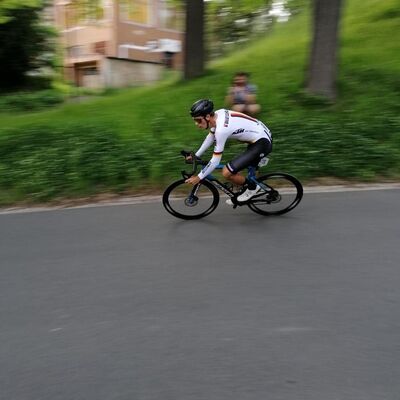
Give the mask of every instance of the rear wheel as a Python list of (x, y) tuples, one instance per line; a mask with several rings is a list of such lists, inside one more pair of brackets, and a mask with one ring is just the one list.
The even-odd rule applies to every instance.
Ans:
[(184, 178), (171, 184), (164, 192), (162, 201), (165, 208), (169, 213), (176, 217), (187, 220), (194, 219), (199, 219), (205, 217), (215, 210), (219, 202), (219, 194), (217, 189), (207, 181), (203, 181), (194, 187), (185, 183)]
[(267, 186), (270, 189), (265, 193), (258, 195), (249, 201), (248, 206), (254, 212), (264, 215), (280, 215), (289, 212), (297, 206), (301, 200), (303, 195), (303, 188), (300, 182), (294, 177), (288, 174), (282, 173), (270, 173), (257, 178), (257, 180)]

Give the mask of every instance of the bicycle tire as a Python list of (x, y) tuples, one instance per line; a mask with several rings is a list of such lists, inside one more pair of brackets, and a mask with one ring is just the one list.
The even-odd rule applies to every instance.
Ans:
[[(163, 195), (162, 199), (163, 205), (168, 212), (175, 217), (187, 220), (199, 219), (205, 217), (213, 212), (219, 204), (219, 192), (212, 184), (207, 181), (201, 181), (199, 188), (199, 192), (201, 189), (201, 195), (195, 203), (188, 205), (188, 196), (194, 188), (186, 183), (185, 184), (185, 179), (181, 179), (168, 186)], [(201, 207), (196, 210), (197, 205)]]
[(282, 215), (294, 209), (300, 202), (303, 196), (303, 187), (299, 180), (293, 176), (285, 173), (270, 173), (257, 178), (257, 179), (273, 189), (272, 191), (260, 196), (257, 196), (249, 201), (248, 206), (252, 211), (262, 215)]

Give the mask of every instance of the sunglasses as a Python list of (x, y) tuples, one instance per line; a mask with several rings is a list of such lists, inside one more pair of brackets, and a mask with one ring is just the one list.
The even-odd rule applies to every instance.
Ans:
[(193, 118), (193, 120), (197, 123), (202, 123), (204, 117), (197, 117)]

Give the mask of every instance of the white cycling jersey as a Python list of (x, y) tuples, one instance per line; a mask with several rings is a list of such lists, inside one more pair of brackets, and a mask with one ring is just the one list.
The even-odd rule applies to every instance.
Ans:
[(260, 121), (247, 115), (242, 113), (224, 109), (215, 111), (216, 121), (216, 127), (211, 129), (199, 149), (195, 154), (199, 157), (215, 142), (213, 156), (205, 168), (197, 175), (202, 179), (211, 173), (217, 167), (221, 159), (227, 139), (234, 139), (243, 142), (250, 143), (254, 143), (261, 138), (265, 138), (272, 142), (271, 131)]

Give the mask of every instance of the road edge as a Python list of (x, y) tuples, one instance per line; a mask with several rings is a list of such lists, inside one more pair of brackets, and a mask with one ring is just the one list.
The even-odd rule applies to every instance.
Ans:
[[(10, 207), (0, 208), (0, 215), (29, 213), (42, 212), (61, 210), (69, 210), (89, 208), (128, 205), (132, 205), (161, 202), (162, 195), (147, 195), (143, 196), (137, 196), (123, 197), (116, 199), (93, 202), (89, 202), (85, 204), (73, 205), (42, 206), (20, 207)], [(342, 185), (316, 186), (304, 186), (304, 194), (325, 193), (347, 192), (362, 191), (391, 190), (400, 189), (400, 182), (398, 183), (366, 184)]]

